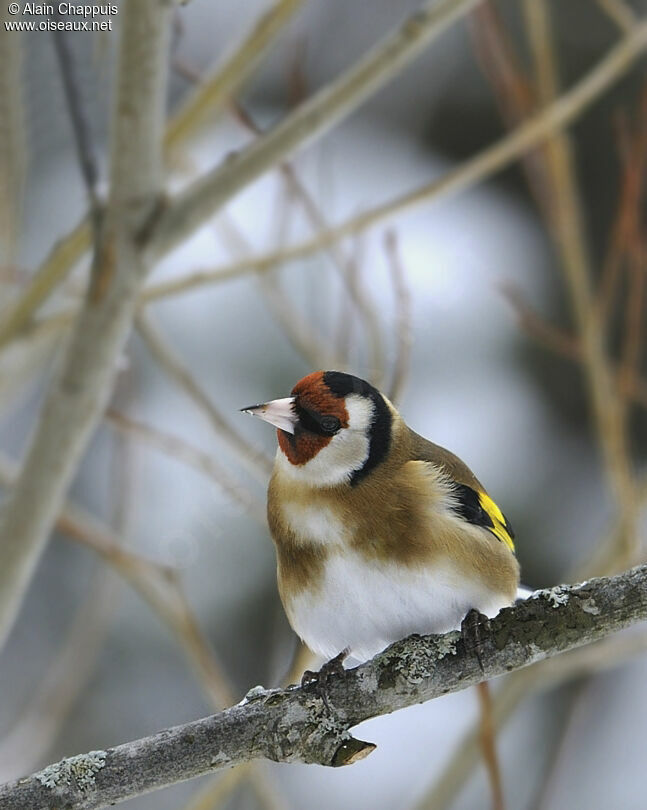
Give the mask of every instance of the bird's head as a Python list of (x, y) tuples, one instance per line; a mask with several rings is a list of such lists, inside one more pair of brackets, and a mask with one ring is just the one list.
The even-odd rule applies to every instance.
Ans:
[(367, 382), (350, 374), (333, 371), (316, 371), (301, 379), (292, 389), (291, 396), (242, 409), (245, 412), (258, 417), (277, 427), (279, 449), (277, 463), (285, 473), (307, 484), (323, 487), (345, 484), (354, 485), (360, 482), (386, 459), (390, 449), (394, 419), (398, 415), (389, 401), (375, 388)]

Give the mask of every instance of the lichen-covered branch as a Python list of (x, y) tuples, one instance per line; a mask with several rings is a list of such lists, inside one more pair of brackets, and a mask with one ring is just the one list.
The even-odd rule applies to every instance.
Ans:
[(615, 577), (595, 579), (577, 586), (562, 586), (539, 592), (513, 608), (503, 610), (483, 631), (479, 658), (458, 631), (439, 636), (412, 636), (395, 644), (364, 665), (328, 677), (324, 687), (315, 681), (299, 687), (269, 690), (258, 687), (250, 691), (241, 703), (220, 713), (106, 750), (69, 758), (28, 777), (0, 786), (0, 805), (5, 810), (23, 810), (27, 807), (73, 810), (100, 808), (206, 773), (259, 758), (283, 762), (302, 762), (333, 766), (348, 765), (372, 752), (376, 746), (353, 738), (348, 730), (362, 721), (447, 694), (594, 641), (647, 618), (647, 566), (640, 566)]

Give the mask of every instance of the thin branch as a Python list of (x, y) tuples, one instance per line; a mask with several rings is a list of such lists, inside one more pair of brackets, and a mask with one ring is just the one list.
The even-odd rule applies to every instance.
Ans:
[(199, 678), (207, 695), (215, 707), (228, 706), (232, 699), (232, 693), (227, 679), (215, 654), (204, 637), (187, 602), (175, 570), (123, 548), (119, 538), (108, 528), (78, 507), (68, 503), (57, 521), (57, 528), (69, 537), (91, 548), (119, 572), (143, 598), (172, 631)]
[[(547, 763), (541, 775), (540, 784), (532, 801), (531, 810), (546, 810), (550, 803), (553, 796), (556, 781), (564, 767), (564, 762), (567, 757), (569, 744), (573, 742), (573, 728), (582, 713), (586, 708), (590, 713), (591, 707), (586, 707), (587, 697), (590, 703), (591, 686), (594, 679), (589, 675), (574, 686), (575, 692), (569, 698), (568, 706), (562, 711), (557, 719), (559, 726), (557, 733), (551, 740)], [(579, 748), (580, 743), (579, 738), (577, 742)]]
[[(370, 376), (377, 387), (381, 387), (384, 363), (381, 330), (380, 324), (376, 309), (363, 286), (357, 283), (358, 268), (353, 266), (353, 261), (346, 258), (345, 252), (337, 242), (332, 242), (324, 248), (338, 273), (353, 304), (363, 321), (367, 335)], [(299, 178), (292, 164), (286, 161), (280, 164), (279, 168), (288, 188), (299, 202), (306, 217), (317, 234), (325, 232), (329, 227), (327, 220), (306, 187)], [(246, 110), (239, 104), (235, 104), (234, 108), (239, 119), (257, 135), (263, 134)], [(340, 367), (340, 363), (334, 361), (334, 367)]]
[[(313, 368), (338, 368), (337, 364), (330, 353), (326, 351), (326, 340), (316, 331), (316, 327), (308, 322), (301, 316), (296, 304), (288, 299), (282, 290), (278, 276), (267, 273), (258, 273), (255, 278), (263, 299), (272, 316), (292, 345)], [(231, 256), (243, 256), (252, 254), (251, 245), (232, 219), (222, 213), (218, 225), (230, 246)]]
[(216, 483), (230, 498), (241, 506), (259, 522), (266, 526), (265, 509), (258, 499), (254, 498), (248, 489), (231, 477), (225, 468), (216, 462), (212, 455), (201, 451), (180, 438), (133, 419), (112, 409), (106, 413), (105, 419), (111, 426), (152, 446), (171, 457), (192, 467)]
[(643, 90), (635, 134), (626, 133), (623, 166), (623, 191), (617, 225), (614, 231), (611, 253), (620, 256), (625, 255), (629, 277), (625, 316), (625, 332), (619, 381), (620, 391), (623, 396), (633, 388), (640, 371), (645, 274), (647, 267), (647, 242), (641, 217), (647, 162), (647, 83)]
[(23, 95), (22, 63), (25, 33), (6, 30), (3, 23), (12, 18), (4, 4), (0, 11), (0, 103), (0, 269), (7, 267), (11, 272), (16, 263), (23, 208), (24, 187), (27, 168), (26, 125)]
[(638, 18), (633, 9), (623, 0), (597, 0), (597, 3), (604, 12), (612, 19), (619, 29), (625, 33), (629, 32), (633, 26), (637, 24)]
[(26, 768), (37, 767), (47, 753), (84, 687), (93, 673), (117, 604), (114, 573), (103, 565), (90, 584), (89, 594), (76, 613), (54, 659), (46, 665), (42, 679), (36, 686), (27, 706), (22, 710), (15, 725), (4, 735), (0, 747), (0, 779), (16, 778)]
[(77, 321), (61, 372), (51, 385), (40, 415), (40, 420), (18, 482), (3, 507), (0, 519), (0, 544), (3, 549), (3, 564), (0, 570), (0, 646), (7, 637), (75, 471), (103, 411), (116, 372), (117, 361), (131, 329), (138, 294), (148, 267), (142, 259), (141, 242), (157, 205), (162, 182), (161, 141), (166, 95), (166, 59), (170, 26), (170, 4), (154, 0), (128, 0), (123, 9), (114, 127), (111, 143), (111, 171), (110, 196), (98, 246), (86, 302)]
[(577, 586), (564, 586), (536, 593), (531, 599), (500, 612), (484, 632), (481, 656), (467, 646), (458, 631), (441, 636), (412, 636), (393, 645), (364, 665), (327, 678), (325, 702), (319, 689), (309, 685), (275, 690), (253, 689), (242, 702), (224, 712), (106, 750), (73, 757), (20, 780), (0, 786), (0, 802), (5, 810), (24, 810), (25, 806), (51, 810), (62, 805), (71, 810), (89, 810), (103, 807), (215, 770), (261, 758), (285, 762), (304, 762), (332, 766), (348, 765), (371, 753), (376, 746), (350, 737), (349, 729), (367, 719), (453, 692), (605, 637), (647, 617), (647, 566), (641, 566), (616, 577), (593, 580)]
[(518, 288), (513, 283), (505, 283), (500, 285), (501, 292), (514, 310), (517, 316), (520, 328), (524, 330), (527, 334), (550, 350), (563, 357), (580, 362), (582, 358), (581, 347), (576, 337), (555, 325), (548, 322), (537, 313), (525, 300)]
[[(56, 528), (68, 537), (90, 548), (119, 573), (140, 595), (173, 632), (201, 680), (206, 693), (216, 708), (230, 704), (232, 692), (218, 662), (209, 645), (203, 638), (186, 600), (174, 569), (125, 548), (121, 538), (106, 525), (72, 503), (66, 503), (56, 521)], [(12, 486), (16, 476), (14, 465), (0, 455), (0, 485), (7, 487)]]
[[(633, 632), (610, 637), (596, 643), (541, 662), (530, 668), (512, 673), (495, 695), (494, 708), (494, 724), (499, 734), (511, 718), (522, 701), (532, 694), (548, 691), (568, 681), (621, 666), (627, 661), (644, 654), (647, 649), (647, 633)], [(443, 810), (451, 805), (452, 801), (466, 781), (481, 757), (480, 728), (478, 723), (468, 730), (456, 747), (456, 752), (426, 796), (415, 806), (415, 810)]]
[(204, 413), (216, 434), (235, 454), (239, 462), (260, 481), (265, 483), (272, 466), (272, 461), (246, 440), (243, 435), (236, 431), (220, 412), (204, 389), (178, 357), (174, 351), (148, 317), (143, 312), (137, 316), (137, 329), (152, 355), (170, 378), (199, 408)]
[[(74, 57), (70, 44), (70, 33), (58, 29), (53, 32), (54, 44), (59, 66), (81, 172), (88, 196), (91, 211), (90, 220), (98, 227), (98, 209), (97, 188), (98, 174), (95, 149), (92, 138), (90, 125), (81, 96), (81, 90), (78, 79), (78, 71), (74, 63)], [(50, 16), (59, 22), (64, 19), (57, 7)]]
[[(592, 283), (593, 274), (585, 236), (576, 174), (570, 141), (564, 134), (554, 134), (546, 145), (547, 167), (553, 190), (552, 235), (562, 260), (568, 292), (577, 328), (590, 395), (598, 442), (602, 452), (608, 482), (624, 527), (618, 551), (627, 565), (634, 559), (637, 543), (636, 525), (638, 505), (628, 442), (626, 408), (614, 381), (614, 376), (604, 343), (604, 334), (597, 316), (597, 309)], [(545, 0), (526, 0), (527, 26), (535, 59), (541, 100), (548, 104), (556, 94), (558, 85), (556, 62), (553, 47), (549, 13)]]
[(143, 300), (148, 302), (183, 293), (206, 284), (230, 280), (251, 272), (268, 270), (280, 264), (305, 258), (334, 242), (363, 230), (419, 204), (438, 200), (447, 195), (464, 191), (499, 171), (544, 140), (550, 134), (567, 126), (579, 117), (592, 102), (612, 86), (647, 47), (647, 21), (639, 25), (604, 57), (574, 86), (522, 125), (439, 179), (376, 207), (369, 209), (314, 237), (282, 250), (212, 270), (203, 270), (169, 282), (152, 285), (143, 292)]
[(252, 29), (240, 44), (214, 70), (212, 74), (205, 78), (197, 89), (170, 121), (166, 129), (165, 146), (169, 149), (174, 149), (191, 134), (195, 132), (205, 119), (224, 106), (227, 100), (241, 85), (256, 67), (262, 56), (297, 10), (301, 7), (303, 0), (277, 0), (255, 23)]
[[(533, 83), (527, 75), (513, 41), (503, 22), (501, 14), (492, 0), (488, 0), (479, 7), (472, 16), (471, 27), (477, 58), (492, 88), (502, 118), (510, 131), (538, 111), (537, 93)], [(542, 160), (542, 149), (528, 151), (520, 160), (531, 192), (543, 216), (550, 217), (549, 188)]]
[(61, 283), (69, 271), (80, 259), (90, 244), (92, 231), (88, 221), (83, 219), (69, 234), (57, 241), (25, 290), (3, 316), (0, 325), (0, 349), (7, 345), (26, 325), (33, 314), (48, 297), (56, 286)]
[(396, 301), (396, 353), (392, 377), (387, 393), (389, 398), (397, 404), (402, 394), (409, 372), (413, 339), (412, 325), (411, 296), (406, 280), (406, 273), (399, 253), (397, 237), (395, 231), (387, 231), (384, 242)]
[[(169, 282), (154, 284), (144, 290), (141, 300), (145, 303), (188, 292), (201, 286), (230, 280), (255, 271), (263, 272), (281, 264), (308, 257), (329, 245), (346, 237), (360, 232), (383, 220), (397, 215), (417, 205), (439, 200), (446, 195), (466, 190), (496, 173), (542, 142), (549, 134), (573, 123), (592, 103), (618, 80), (647, 47), (647, 22), (641, 22), (623, 39), (574, 86), (524, 124), (435, 181), (355, 216), (342, 223), (288, 248), (219, 268), (202, 270)], [(26, 291), (29, 301), (19, 302), (20, 312), (7, 314), (7, 321), (0, 325), (0, 347), (15, 334), (36, 307), (49, 293), (52, 287), (51, 277), (59, 278), (82, 254), (81, 245), (87, 246), (89, 231), (82, 234), (80, 225), (55, 247), (37, 276), (36, 289)]]
[[(0, 348), (8, 342), (22, 329), (29, 319), (91, 246), (92, 230), (88, 218), (83, 218), (68, 235), (54, 245), (47, 257), (36, 272), (30, 284), (8, 313), (4, 313), (0, 328)], [(232, 93), (248, 73), (243, 64), (238, 64), (235, 54), (223, 67), (228, 76), (221, 77), (219, 72), (206, 81), (193, 100), (189, 99), (183, 108), (169, 122), (165, 142), (168, 147), (175, 148), (193, 133), (207, 111), (207, 99), (211, 104), (221, 99), (220, 92)], [(265, 47), (279, 30), (276, 24), (287, 21), (290, 9), (294, 10), (301, 0), (280, 0), (264, 19), (240, 48), (249, 55), (249, 46)], [(20, 165), (22, 139), (11, 151), (13, 169)], [(10, 71), (0, 71), (0, 76), (9, 81), (14, 73)], [(17, 48), (19, 35), (13, 31), (10, 42)], [(17, 81), (11, 85), (13, 93), (20, 87)], [(0, 114), (0, 126), (9, 119)], [(9, 53), (9, 49), (0, 48), (0, 54)]]
[(493, 718), (493, 704), (491, 690), (487, 680), (477, 684), (476, 688), (479, 701), (480, 723), (480, 743), (487, 772), (492, 796), (492, 810), (504, 810), (505, 806), (502, 777), (496, 743), (496, 731)]
[(258, 139), (240, 153), (232, 155), (222, 164), (191, 185), (167, 206), (156, 226), (152, 254), (159, 257), (179, 244), (241, 190), (289, 154), (332, 128), (387, 82), (400, 72), (421, 53), (424, 48), (478, 4), (479, 0), (427, 0), (397, 30), (387, 36), (338, 79), (326, 86), (298, 107), (264, 136)]

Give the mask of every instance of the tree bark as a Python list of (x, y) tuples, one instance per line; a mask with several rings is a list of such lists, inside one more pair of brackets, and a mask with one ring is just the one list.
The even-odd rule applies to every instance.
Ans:
[(156, 211), (162, 187), (162, 139), (166, 100), (166, 84), (171, 12), (171, 0), (129, 0), (123, 10), (116, 97), (111, 138), (110, 196), (98, 228), (92, 274), (85, 304), (76, 322), (61, 372), (51, 385), (21, 474), (0, 514), (0, 648), (9, 633), (68, 488), (93, 431), (105, 410), (121, 352), (130, 332), (138, 298), (147, 267), (142, 248), (146, 229)]
[(578, 586), (562, 586), (539, 592), (512, 608), (504, 609), (483, 631), (478, 656), (458, 631), (439, 636), (413, 636), (392, 645), (369, 662), (327, 678), (325, 685), (315, 682), (284, 689), (252, 689), (241, 703), (220, 713), (119, 746), (66, 759), (28, 777), (0, 786), (0, 806), (5, 810), (87, 810), (104, 807), (205, 773), (262, 758), (280, 762), (301, 762), (332, 766), (348, 765), (369, 754), (376, 746), (353, 738), (348, 730), (364, 720), (444, 695), (600, 639), (647, 617), (647, 564), (614, 577), (591, 580)]

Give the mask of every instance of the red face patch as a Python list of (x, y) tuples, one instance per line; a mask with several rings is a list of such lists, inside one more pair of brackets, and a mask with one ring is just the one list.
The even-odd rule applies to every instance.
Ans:
[[(342, 429), (348, 427), (348, 414), (343, 399), (332, 394), (324, 382), (324, 372), (318, 371), (310, 374), (300, 380), (294, 387), (291, 394), (297, 398), (295, 404), (313, 413), (335, 416), (340, 420)], [(321, 449), (330, 443), (332, 436), (323, 436), (309, 431), (297, 424), (294, 436), (281, 430), (277, 431), (279, 446), (284, 454), (293, 465), (302, 465), (314, 458)]]

